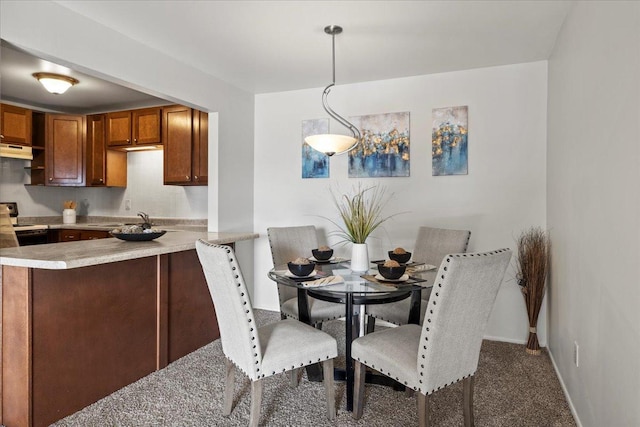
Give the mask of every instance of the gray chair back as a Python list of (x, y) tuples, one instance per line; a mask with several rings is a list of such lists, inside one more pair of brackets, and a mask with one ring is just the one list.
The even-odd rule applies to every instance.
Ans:
[(447, 255), (441, 264), (429, 300), (421, 335), (417, 364), (422, 393), (427, 394), (474, 374), (477, 368), (480, 349), (487, 322), (511, 256), (509, 248), (496, 251), (470, 254), (455, 254)]
[(224, 354), (252, 380), (256, 380), (260, 374), (259, 370), (262, 362), (262, 353), (257, 332), (257, 328), (251, 303), (244, 280), (232, 248), (228, 246), (221, 246), (198, 240), (196, 244), (196, 250), (205, 275), (208, 286), (215, 308), (221, 339)]
[(471, 233), (469, 230), (456, 230), (433, 228), (424, 226), (419, 228), (415, 246), (412, 256), (413, 261), (439, 266), (446, 255), (453, 253), (463, 253), (467, 251), (469, 241)]
[[(303, 257), (307, 258), (313, 255), (311, 250), (318, 248), (318, 243), (316, 230), (315, 226), (308, 225), (306, 226), (278, 227), (271, 227), (267, 229), (267, 233), (270, 245), (274, 267), (285, 265), (299, 257)], [(297, 296), (297, 290), (291, 287), (280, 285), (278, 287), (279, 300), (281, 305), (286, 301)]]

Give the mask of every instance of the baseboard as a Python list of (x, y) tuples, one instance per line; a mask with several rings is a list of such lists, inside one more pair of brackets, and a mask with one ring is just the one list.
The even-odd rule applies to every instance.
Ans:
[(517, 344), (521, 344), (526, 345), (527, 341), (528, 340), (522, 340), (509, 338), (492, 336), (484, 336), (483, 339), (494, 341), (504, 342)]
[(555, 371), (558, 379), (561, 385), (562, 389), (571, 411), (573, 417), (576, 423), (577, 427), (582, 427), (582, 425), (573, 403), (564, 382), (562, 377), (559, 371), (552, 352), (548, 348), (548, 353)]

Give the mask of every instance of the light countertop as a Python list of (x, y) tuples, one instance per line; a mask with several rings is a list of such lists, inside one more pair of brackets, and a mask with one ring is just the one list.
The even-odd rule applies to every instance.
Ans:
[[(138, 242), (132, 241), (124, 241), (114, 238), (48, 244), (0, 249), (0, 264), (3, 265), (44, 269), (68, 269), (115, 262), (195, 249), (195, 242), (199, 239), (218, 244), (226, 244), (246, 240), (251, 240), (259, 237), (257, 233), (227, 232), (188, 231), (191, 226), (170, 226), (164, 235), (155, 240)], [(113, 227), (95, 225), (89, 228), (86, 224), (78, 224), (73, 228), (87, 228), (111, 230)], [(65, 226), (56, 228), (72, 228)]]

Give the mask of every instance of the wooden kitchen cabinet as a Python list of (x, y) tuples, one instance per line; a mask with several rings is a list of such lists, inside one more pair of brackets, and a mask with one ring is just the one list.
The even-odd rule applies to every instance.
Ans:
[(46, 185), (63, 186), (85, 186), (85, 116), (46, 114), (45, 160), (45, 174), (47, 178)]
[(161, 129), (162, 107), (149, 108), (126, 111), (107, 113), (107, 147), (114, 149), (125, 149), (138, 146), (162, 145)]
[(59, 229), (55, 230), (50, 230), (49, 242), (54, 243), (67, 242), (85, 240), (91, 240), (108, 238), (112, 238), (108, 231), (98, 230), (67, 229), (66, 229)]
[(5, 104), (0, 104), (0, 142), (9, 144), (28, 145), (32, 145), (32, 110)]
[(86, 180), (87, 186), (127, 187), (127, 153), (121, 151), (107, 150), (106, 144), (107, 134), (107, 114), (99, 114), (87, 116), (87, 140), (86, 145), (87, 151), (86, 162), (87, 166), (86, 173)]
[(172, 106), (163, 108), (163, 123), (162, 134), (164, 149), (164, 185), (207, 185), (208, 169), (207, 157), (208, 153), (208, 114), (183, 106)]

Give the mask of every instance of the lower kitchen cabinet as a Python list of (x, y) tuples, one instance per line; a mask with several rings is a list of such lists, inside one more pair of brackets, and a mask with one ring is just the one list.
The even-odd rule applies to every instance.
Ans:
[(179, 252), (70, 269), (52, 270), (2, 265), (2, 321), (0, 332), (3, 340), (0, 382), (0, 424), (19, 427), (35, 427), (46, 426), (83, 408), (218, 338), (219, 332), (214, 308), (203, 272), (195, 250)]
[(65, 229), (54, 229), (50, 231), (49, 243), (54, 243), (75, 241), (86, 240), (90, 240), (108, 238), (112, 237), (108, 231), (98, 230)]

